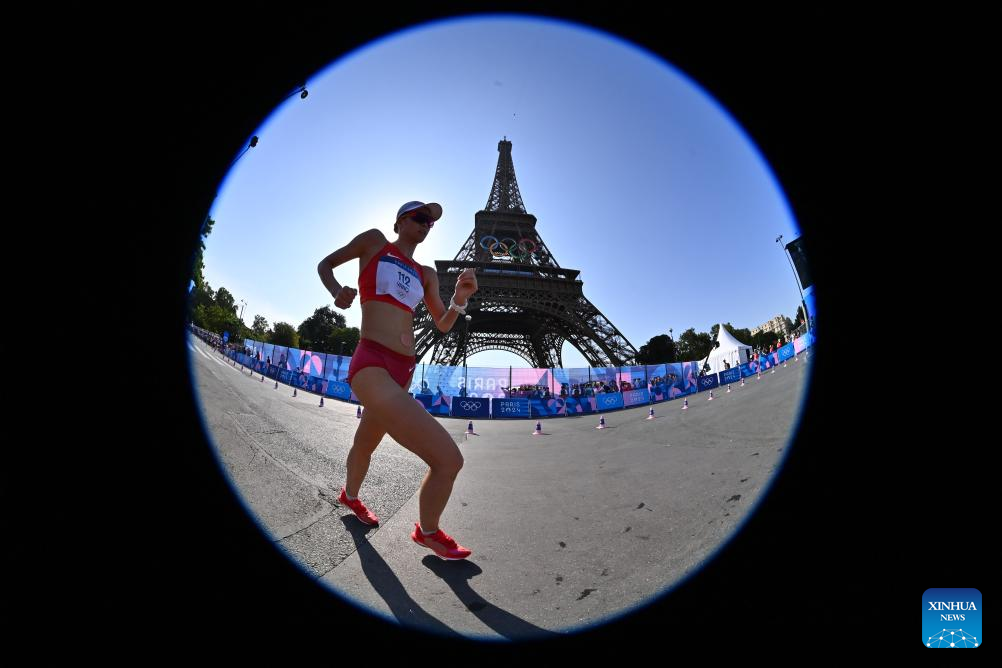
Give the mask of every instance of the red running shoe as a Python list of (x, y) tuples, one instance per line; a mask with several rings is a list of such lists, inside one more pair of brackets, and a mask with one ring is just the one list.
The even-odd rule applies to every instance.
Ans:
[(415, 529), (411, 537), (415, 542), (432, 550), (441, 558), (447, 560), (459, 560), (464, 559), (470, 555), (472, 551), (457, 544), (455, 540), (440, 529), (434, 534), (427, 536), (422, 533), (419, 523), (415, 523)]
[(358, 499), (352, 501), (348, 499), (344, 488), (342, 488), (339, 499), (339, 501), (353, 511), (355, 515), (363, 524), (370, 525), (377, 525), (379, 521), (378, 517), (368, 510), (366, 506)]

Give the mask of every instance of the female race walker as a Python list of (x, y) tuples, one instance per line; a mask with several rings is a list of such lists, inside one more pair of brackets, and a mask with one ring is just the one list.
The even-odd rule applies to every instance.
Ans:
[(394, 227), (397, 239), (390, 243), (379, 229), (366, 231), (318, 263), (318, 274), (340, 309), (348, 309), (358, 291), (340, 285), (333, 275), (333, 269), (353, 259), (359, 259), (362, 317), (360, 341), (351, 359), (347, 380), (365, 408), (347, 459), (347, 480), (339, 499), (366, 525), (378, 524), (378, 518), (357, 498), (373, 453), (385, 434), (419, 456), (430, 468), (421, 485), (419, 495), (420, 523), (416, 523), (411, 538), (445, 559), (463, 559), (472, 554), (439, 528), (439, 521), (464, 460), (456, 444), (443, 427), (406, 392), (416, 365), (413, 329), (413, 309), (423, 299), (439, 331), (448, 332), (465, 309), (469, 297), (479, 289), (473, 267), (460, 273), (448, 310), (440, 298), (437, 270), (419, 264), (412, 258), (417, 245), (423, 241), (442, 212), (440, 204), (411, 201), (400, 207)]

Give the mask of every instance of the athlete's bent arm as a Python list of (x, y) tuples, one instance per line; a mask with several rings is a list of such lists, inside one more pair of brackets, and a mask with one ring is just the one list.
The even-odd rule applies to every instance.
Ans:
[[(432, 268), (425, 266), (423, 274), (426, 278), (424, 286), (424, 300), (436, 326), (441, 332), (446, 333), (450, 331), (457, 320), (459, 315), (457, 311), (450, 309), (443, 303), (439, 294), (439, 283), (437, 272)], [(463, 307), (468, 304), (469, 296), (476, 292), (478, 288), (474, 268), (468, 268), (461, 273), (457, 280), (453, 300), (458, 306)]]
[(385, 236), (379, 229), (372, 229), (358, 235), (345, 246), (335, 251), (320, 261), (317, 268), (321, 281), (335, 299), (335, 306), (342, 308), (348, 308), (358, 292), (352, 288), (343, 288), (334, 277), (333, 269), (351, 260), (360, 258), (367, 253), (371, 254), (374, 248), (381, 248), (386, 242)]

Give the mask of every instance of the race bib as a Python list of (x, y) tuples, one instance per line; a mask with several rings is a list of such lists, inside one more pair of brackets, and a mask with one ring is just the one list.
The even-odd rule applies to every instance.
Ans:
[(423, 297), (423, 287), (418, 273), (416, 269), (397, 258), (387, 255), (380, 258), (377, 266), (375, 291), (376, 295), (387, 295), (391, 296), (412, 310), (416, 307)]

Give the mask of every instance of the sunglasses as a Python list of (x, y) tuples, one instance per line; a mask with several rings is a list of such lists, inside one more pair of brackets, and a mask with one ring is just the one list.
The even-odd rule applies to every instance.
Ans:
[(425, 213), (420, 212), (409, 213), (409, 217), (418, 223), (427, 226), (430, 230), (434, 225), (434, 221), (431, 216)]

